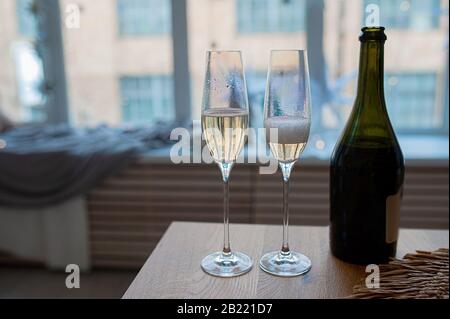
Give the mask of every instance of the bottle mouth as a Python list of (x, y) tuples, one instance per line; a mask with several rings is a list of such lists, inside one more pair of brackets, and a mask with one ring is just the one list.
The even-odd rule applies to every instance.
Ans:
[(360, 42), (375, 41), (379, 41), (383, 42), (387, 40), (387, 37), (384, 32), (385, 28), (381, 26), (373, 26), (369, 27), (364, 27), (361, 29), (362, 33), (359, 38)]

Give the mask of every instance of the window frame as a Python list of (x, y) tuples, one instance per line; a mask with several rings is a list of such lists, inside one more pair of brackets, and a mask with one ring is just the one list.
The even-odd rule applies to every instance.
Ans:
[[(41, 47), (43, 54), (43, 61), (44, 76), (49, 95), (44, 107), (47, 114), (47, 123), (55, 124), (60, 123), (70, 124), (69, 109), (69, 104), (67, 94), (64, 54), (64, 50), (62, 38), (62, 16), (59, 0), (55, 5), (54, 0), (37, 0), (45, 15), (45, 17), (39, 21), (39, 28), (42, 33), (46, 35), (45, 39), (37, 39), (36, 44)], [(171, 35), (173, 47), (173, 70), (172, 74), (173, 80), (173, 92), (175, 111), (175, 121), (179, 123), (184, 123), (191, 119), (191, 103), (190, 80), (188, 60), (187, 23), (187, 7), (186, 0), (169, 0), (171, 3), (171, 29), (168, 35)]]
[[(188, 49), (187, 16), (187, 0), (171, 0), (171, 34), (173, 45), (173, 92), (175, 107), (175, 117), (177, 122), (185, 122), (191, 119), (191, 98)], [(48, 77), (52, 78), (56, 84), (52, 89), (58, 98), (49, 100), (47, 110), (49, 123), (69, 123), (67, 95), (65, 80), (63, 52), (63, 43), (57, 38), (62, 36), (62, 29), (59, 5), (55, 6), (52, 0), (35, 0), (44, 4), (50, 18), (42, 26), (48, 33), (50, 37), (57, 40), (47, 42), (48, 47), (46, 51), (55, 52), (56, 58), (48, 56), (43, 58), (52, 62), (45, 64), (44, 71)], [(444, 80), (443, 92), (438, 92), (436, 103), (442, 103), (446, 119), (442, 127), (438, 129), (426, 130), (415, 129), (410, 131), (402, 131), (401, 134), (443, 135), (449, 133), (448, 114), (448, 58), (447, 65), (443, 78), (438, 74), (438, 83)], [(311, 15), (312, 11), (318, 11), (325, 1), (305, 0), (305, 31), (308, 39), (312, 40), (317, 37), (322, 37), (322, 28), (312, 27), (312, 23), (307, 18), (314, 19)], [(315, 65), (309, 69), (317, 69), (319, 73), (325, 73), (324, 66), (319, 60), (310, 58), (310, 62)], [(313, 52), (309, 42), (310, 55), (314, 55), (318, 52)]]
[[(62, 33), (62, 20), (60, 6), (60, 2), (52, 0), (35, 0), (37, 4), (36, 8), (40, 16), (37, 20), (37, 31), (38, 35), (35, 44), (41, 56), (43, 68), (43, 86), (45, 90), (46, 100), (43, 106), (47, 116), (46, 123), (57, 124), (70, 122), (65, 68), (64, 51)], [(38, 36), (42, 34), (46, 36)]]

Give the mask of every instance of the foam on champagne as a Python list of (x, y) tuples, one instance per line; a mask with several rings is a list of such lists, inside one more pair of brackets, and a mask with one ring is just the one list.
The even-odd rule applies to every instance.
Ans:
[[(265, 120), (266, 136), (267, 140), (271, 143), (288, 144), (306, 144), (308, 140), (309, 136), (310, 128), (310, 120), (300, 116), (277, 116), (275, 117), (271, 117)], [(271, 141), (270, 131), (271, 127), (273, 129), (278, 129), (278, 141), (275, 140)]]
[(204, 110), (202, 113), (203, 116), (216, 117), (227, 117), (244, 116), (248, 115), (248, 111), (243, 109), (235, 108), (209, 108), (211, 109)]

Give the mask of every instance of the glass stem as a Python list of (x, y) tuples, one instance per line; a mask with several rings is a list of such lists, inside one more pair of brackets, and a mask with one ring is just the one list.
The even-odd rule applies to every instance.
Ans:
[(224, 200), (223, 204), (224, 216), (224, 237), (223, 254), (229, 256), (231, 253), (229, 235), (229, 183), (228, 178), (224, 180), (224, 184), (223, 182), (224, 190)]
[(290, 252), (289, 247), (288, 241), (289, 239), (289, 206), (288, 199), (289, 201), (289, 179), (284, 179), (283, 177), (283, 239), (282, 248), (281, 250), (282, 254), (287, 254)]
[(283, 182), (283, 242), (281, 252), (282, 256), (290, 256), (290, 251), (288, 242), (289, 236), (288, 232), (289, 222), (289, 185), (290, 187), (289, 181), (290, 175), (293, 167), (295, 163), (295, 161), (291, 162), (285, 163), (280, 163), (280, 167), (282, 172)]

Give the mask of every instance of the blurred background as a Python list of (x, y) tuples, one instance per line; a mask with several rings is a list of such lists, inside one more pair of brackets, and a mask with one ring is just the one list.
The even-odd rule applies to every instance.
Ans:
[[(381, 21), (388, 37), (385, 49), (385, 89), (388, 111), (406, 159), (407, 173), (402, 219), (402, 227), (448, 228), (448, 134), (449, 130), (448, 73), (448, 0), (74, 0), (1, 0), (0, 6), (0, 163), (5, 167), (22, 159), (24, 167), (14, 169), (21, 172), (20, 178), (39, 184), (46, 173), (35, 177), (36, 152), (22, 151), (20, 145), (36, 145), (46, 139), (53, 139), (70, 128), (71, 143), (60, 146), (73, 151), (88, 140), (101, 141), (106, 135), (113, 146), (130, 147), (131, 139), (112, 139), (110, 135), (133, 131), (131, 138), (145, 140), (144, 146), (123, 161), (128, 165), (111, 164), (111, 170), (96, 174), (96, 179), (68, 195), (45, 201), (35, 200), (38, 193), (13, 201), (13, 170), (1, 171), (0, 198), (0, 265), (0, 297), (52, 296), (73, 297), (119, 297), (172, 220), (219, 221), (221, 214), (221, 188), (218, 168), (203, 164), (172, 165), (169, 158), (170, 144), (166, 140), (171, 128), (200, 118), (206, 50), (242, 50), (246, 72), (252, 127), (261, 127), (267, 65), (271, 49), (308, 49), (312, 87), (313, 126), (303, 162), (294, 174), (292, 204), (294, 224), (326, 225), (328, 221), (328, 159), (350, 112), (355, 95), (359, 54), (358, 36), (367, 16), (366, 7), (370, 4), (379, 4)], [(232, 179), (232, 222), (280, 223), (281, 188), (276, 177), (259, 175), (256, 164), (237, 166)], [(91, 270), (89, 288), (75, 292), (66, 290), (62, 274), (36, 270), (35, 282), (55, 280), (46, 293), (17, 282), (24, 274), (23, 266), (44, 267), (57, 270), (69, 262), (82, 264), (84, 270)], [(73, 175), (57, 175), (59, 189), (73, 184)], [(35, 129), (24, 143), (22, 130)], [(51, 151), (45, 149), (46, 154), (58, 153), (58, 144), (52, 143)], [(110, 154), (103, 150), (101, 161), (108, 162)], [(58, 132), (41, 136), (43, 132), (56, 127)], [(13, 160), (8, 152), (8, 146), (14, 147)], [(153, 140), (142, 138), (148, 132)], [(80, 152), (70, 155), (77, 160)], [(98, 152), (90, 147), (89, 154)]]

